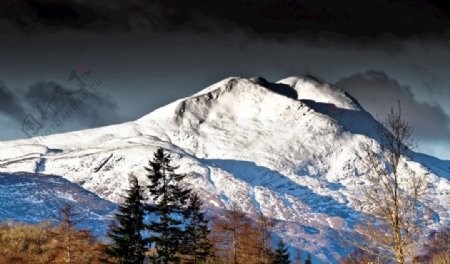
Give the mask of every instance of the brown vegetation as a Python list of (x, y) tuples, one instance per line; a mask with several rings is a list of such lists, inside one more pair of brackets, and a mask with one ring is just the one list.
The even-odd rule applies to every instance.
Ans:
[[(75, 264), (82, 263), (99, 263), (103, 256), (103, 246), (87, 231), (71, 231), (70, 234), (62, 230), (61, 227), (51, 227), (49, 223), (43, 223), (35, 225), (31, 225), (14, 223), (2, 223), (0, 226), (0, 263), (15, 263), (19, 264), (40, 263), (71, 263)], [(71, 241), (66, 241), (59, 239), (62, 237), (71, 237)], [(66, 248), (71, 248), (69, 252)], [(67, 257), (70, 253), (70, 258)]]
[(450, 264), (450, 227), (447, 227), (435, 233), (433, 237), (428, 243), (424, 245), (423, 250), (423, 254), (418, 255), (414, 259), (414, 263), (429, 264)]
[(341, 259), (339, 263), (342, 264), (379, 264), (383, 263), (379, 257), (377, 256), (371, 255), (366, 251), (360, 249), (356, 249), (352, 254)]
[(233, 206), (232, 210), (226, 212), (223, 218), (216, 218), (213, 222), (213, 228), (210, 237), (213, 246), (212, 255), (208, 263), (261, 264), (270, 263), (270, 259), (272, 255), (270, 247), (270, 241), (271, 231), (274, 224), (269, 218), (259, 215), (257, 222), (253, 221)]
[(69, 207), (65, 207), (62, 211), (65, 220), (59, 225), (55, 227), (48, 222), (41, 223), (35, 225), (9, 222), (0, 224), (0, 263), (23, 264), (28, 264), (53, 263), (58, 264), (62, 263), (77, 264), (84, 264), (88, 263), (95, 264), (107, 259), (104, 253), (105, 246), (98, 242), (96, 238), (90, 234), (88, 230), (76, 230), (75, 224), (71, 218), (72, 215)]

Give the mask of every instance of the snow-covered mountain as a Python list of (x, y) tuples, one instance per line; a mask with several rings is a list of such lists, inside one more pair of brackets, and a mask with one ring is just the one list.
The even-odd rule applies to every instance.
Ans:
[[(338, 243), (337, 230), (351, 228), (361, 214), (354, 200), (359, 187), (365, 183), (363, 175), (368, 169), (359, 156), (363, 144), (375, 142), (374, 151), (380, 151), (377, 136), (374, 132), (375, 120), (349, 95), (343, 91), (309, 77), (291, 77), (272, 84), (261, 78), (248, 79), (233, 77), (218, 82), (192, 96), (178, 100), (158, 109), (136, 121), (117, 125), (38, 138), (5, 142), (0, 142), (1, 178), (0, 217), (29, 220), (28, 215), (33, 215), (34, 220), (48, 217), (64, 199), (76, 203), (97, 223), (111, 212), (110, 202), (119, 202), (124, 189), (128, 187), (128, 175), (135, 175), (144, 185), (147, 181), (144, 168), (157, 148), (162, 147), (175, 155), (174, 163), (180, 166), (179, 171), (189, 175), (185, 183), (200, 193), (206, 206), (211, 209), (229, 208), (233, 203), (252, 216), (259, 212), (277, 220), (276, 234), (293, 246), (310, 253), (325, 263), (334, 263), (343, 252)], [(429, 221), (429, 228), (447, 226), (450, 221), (450, 161), (442, 161), (432, 157), (417, 153), (403, 159), (403, 165), (427, 177), (430, 196), (425, 203), (435, 214)], [(39, 204), (39, 213), (34, 213), (34, 204)], [(28, 206), (25, 212), (18, 206)], [(3, 182), (14, 182), (10, 186)]]

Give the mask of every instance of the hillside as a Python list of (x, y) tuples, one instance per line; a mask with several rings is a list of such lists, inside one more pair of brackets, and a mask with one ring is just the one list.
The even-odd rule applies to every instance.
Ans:
[[(144, 169), (156, 149), (161, 147), (173, 153), (180, 172), (189, 174), (185, 183), (200, 193), (206, 205), (211, 211), (229, 208), (233, 204), (251, 216), (259, 212), (277, 221), (276, 235), (284, 238), (290, 246), (309, 252), (324, 263), (334, 263), (343, 252), (337, 240), (338, 231), (351, 229), (358, 218), (362, 216), (353, 199), (365, 182), (364, 175), (368, 168), (361, 157), (363, 143), (375, 143), (373, 151), (381, 151), (378, 137), (373, 131), (377, 121), (354, 99), (343, 91), (309, 77), (291, 77), (272, 84), (262, 78), (248, 79), (233, 77), (221, 81), (189, 97), (180, 99), (133, 122), (33, 139), (0, 142), (0, 181), (18, 181), (16, 177), (32, 182), (33, 186), (26, 190), (30, 205), (38, 200), (46, 206), (34, 207), (24, 204), (25, 199), (3, 187), (0, 196), (21, 200), (15, 204), (1, 204), (2, 213), (0, 217), (28, 220), (27, 215), (31, 213), (34, 220), (44, 219), (54, 214), (57, 192), (63, 196), (76, 190), (81, 195), (68, 199), (87, 209), (90, 219), (101, 220), (111, 212), (110, 202), (120, 202), (123, 190), (128, 188), (128, 175), (136, 175), (143, 183), (147, 183)], [(403, 166), (427, 177), (430, 198), (423, 202), (435, 214), (428, 222), (429, 228), (448, 226), (450, 209), (450, 162), (419, 154), (414, 154), (402, 160)], [(67, 186), (67, 191), (55, 189), (54, 184)], [(19, 207), (31, 207), (21, 214)], [(10, 188), (19, 189), (19, 183)]]

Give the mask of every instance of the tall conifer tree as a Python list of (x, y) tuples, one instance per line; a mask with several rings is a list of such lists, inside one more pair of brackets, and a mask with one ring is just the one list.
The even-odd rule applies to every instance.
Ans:
[(145, 229), (144, 220), (144, 210), (142, 190), (136, 177), (130, 177), (130, 188), (127, 192), (124, 203), (118, 206), (118, 213), (115, 214), (116, 222), (112, 225), (108, 235), (113, 241), (113, 244), (107, 249), (107, 253), (112, 256), (117, 258), (118, 262), (122, 264), (141, 264), (144, 258), (145, 246), (145, 241), (142, 237), (141, 232)]
[(207, 258), (209, 256), (212, 245), (208, 238), (210, 231), (208, 227), (208, 221), (206, 218), (204, 213), (201, 208), (202, 203), (200, 199), (196, 193), (193, 193), (190, 198), (188, 207), (186, 208), (185, 215), (187, 222), (181, 252), (185, 255), (183, 263), (195, 264), (204, 262)]
[(305, 259), (305, 264), (312, 264), (312, 259), (311, 254), (308, 254), (306, 261)]
[(285, 243), (284, 244), (283, 240), (280, 240), (277, 248), (274, 255), (274, 259), (272, 263), (275, 264), (290, 264), (289, 255), (289, 253)]
[(152, 260), (157, 263), (164, 263), (175, 262), (180, 259), (176, 254), (180, 248), (180, 242), (184, 235), (184, 231), (182, 227), (183, 213), (190, 194), (190, 190), (181, 188), (179, 184), (181, 180), (185, 178), (185, 174), (179, 174), (175, 173), (176, 167), (171, 165), (172, 158), (170, 154), (166, 154), (162, 148), (159, 148), (154, 155), (153, 161), (149, 161), (149, 167), (144, 168), (148, 171), (148, 177), (151, 183), (148, 187), (153, 203), (148, 206), (148, 210), (154, 217), (147, 226), (150, 235), (149, 240), (155, 248), (155, 254)]

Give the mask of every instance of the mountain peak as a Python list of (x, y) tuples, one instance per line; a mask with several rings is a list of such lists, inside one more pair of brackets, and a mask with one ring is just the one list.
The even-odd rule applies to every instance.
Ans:
[(229, 77), (210, 86), (191, 96), (181, 99), (161, 108), (142, 118), (139, 120), (158, 119), (165, 123), (169, 120), (173, 120), (178, 125), (184, 124), (192, 128), (209, 121), (222, 122), (226, 121), (234, 125), (237, 121), (255, 120), (259, 122), (276, 121), (281, 118), (286, 119), (295, 119), (309, 111), (315, 112), (323, 115), (325, 119), (334, 119), (350, 130), (349, 119), (360, 120), (365, 124), (373, 121), (369, 114), (360, 107), (359, 103), (344, 91), (322, 82), (311, 76), (295, 76), (283, 79), (277, 82), (271, 82), (262, 77), (245, 78), (237, 77)]
[[(49, 136), (43, 142), (36, 144), (36, 139), (0, 143), (1, 173), (8, 173), (3, 183), (21, 172), (38, 176), (52, 175), (61, 176), (104, 199), (114, 202), (120, 201), (123, 193), (128, 187), (128, 177), (135, 174), (144, 185), (148, 183), (145, 168), (153, 152), (161, 147), (175, 154), (174, 162), (179, 168), (178, 172), (187, 174), (185, 185), (193, 188), (202, 198), (206, 208), (212, 211), (236, 207), (252, 216), (260, 213), (277, 221), (277, 228), (273, 231), (293, 246), (313, 253), (324, 263), (336, 263), (342, 251), (339, 247), (339, 241), (333, 238), (339, 231), (351, 229), (361, 214), (354, 200), (358, 186), (365, 183), (364, 175), (370, 169), (361, 157), (364, 145), (374, 146), (372, 151), (379, 153), (381, 149), (373, 132), (373, 128), (377, 123), (352, 97), (343, 91), (309, 76), (290, 77), (274, 83), (261, 77), (247, 78), (231, 77), (212, 85), (196, 94), (176, 101), (158, 109), (137, 121), (106, 127)], [(450, 182), (441, 175), (446, 175), (448, 165), (428, 159), (425, 166), (405, 157), (403, 168), (412, 168), (416, 174), (427, 175), (427, 187), (432, 189), (430, 202), (425, 204), (437, 213), (429, 227), (448, 226), (450, 213), (448, 199)], [(34, 179), (32, 184), (17, 183), (28, 188), (30, 209), (43, 199), (40, 193), (47, 186)], [(9, 192), (12, 188), (3, 188), (0, 197), (14, 197), (18, 192)], [(11, 208), (10, 198), (0, 201), (0, 208)], [(94, 203), (82, 200), (80, 204), (91, 211)], [(38, 208), (41, 215), (54, 213), (45, 208)], [(107, 217), (92, 213), (92, 218), (103, 220)], [(62, 200), (70, 197), (56, 193)], [(440, 166), (436, 171), (434, 163)]]
[(297, 101), (310, 101), (316, 103), (320, 103), (331, 104), (335, 107), (350, 110), (361, 110), (359, 103), (344, 91), (321, 81), (313, 76), (309, 75), (303, 76), (294, 76), (283, 79), (277, 82), (271, 82), (264, 78), (259, 76), (250, 78), (232, 77), (227, 78), (212, 85), (188, 98), (197, 97), (203, 95), (207, 95), (212, 98), (216, 98), (221, 94), (230, 92), (240, 96), (256, 96), (256, 94), (272, 92), (273, 93), (284, 96)]
[(358, 102), (346, 93), (346, 92), (331, 85), (320, 81), (314, 77), (307, 75), (308, 76), (294, 77), (289, 77), (281, 80), (276, 83), (281, 84), (287, 85), (297, 92), (298, 96), (297, 100), (306, 100), (311, 101), (317, 103), (321, 103), (330, 104), (337, 108), (345, 109), (350, 110), (361, 110)]

